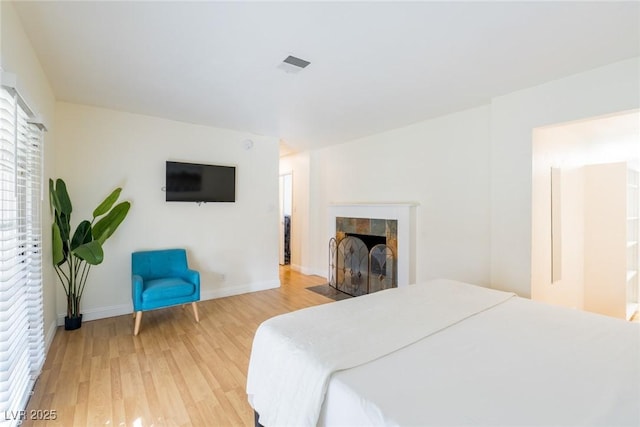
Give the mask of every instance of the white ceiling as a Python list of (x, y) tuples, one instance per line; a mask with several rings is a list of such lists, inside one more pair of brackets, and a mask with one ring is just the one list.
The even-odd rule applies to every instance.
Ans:
[[(493, 97), (631, 57), (640, 55), (640, 2), (256, 2), (49, 2), (26, 1), (14, 4), (59, 100), (108, 108), (278, 137), (296, 151), (343, 142), (489, 102)], [(277, 65), (290, 54), (312, 62), (299, 74), (286, 74)]]

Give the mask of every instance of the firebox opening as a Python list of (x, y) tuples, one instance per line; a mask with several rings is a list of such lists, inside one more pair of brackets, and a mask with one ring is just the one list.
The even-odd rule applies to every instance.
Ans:
[(363, 242), (369, 251), (375, 246), (379, 244), (386, 244), (386, 236), (381, 236), (369, 235), (353, 233), (345, 233), (346, 236), (350, 236), (358, 238)]

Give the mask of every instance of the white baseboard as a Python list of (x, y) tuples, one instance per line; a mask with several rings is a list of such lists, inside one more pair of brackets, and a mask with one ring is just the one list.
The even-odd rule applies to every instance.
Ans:
[(308, 267), (292, 264), (291, 263), (291, 268), (295, 271), (302, 273), (300, 274), (310, 275), (314, 275), (326, 278), (327, 271), (323, 270), (313, 269)]
[(50, 325), (46, 332), (45, 337), (45, 355), (47, 355), (50, 347), (55, 336), (55, 334), (57, 330), (57, 326), (58, 326), (56, 321), (52, 321)]
[[(252, 283), (247, 285), (231, 287), (231, 286), (210, 291), (201, 291), (201, 300), (206, 300), (219, 298), (259, 291), (276, 288), (280, 287), (280, 280), (269, 281)], [(133, 308), (131, 303), (121, 305), (102, 307), (84, 310), (82, 311), (83, 322), (124, 315), (128, 315), (133, 313)], [(64, 318), (67, 314), (58, 314), (57, 322), (57, 326), (64, 325)], [(51, 341), (55, 333), (55, 326), (52, 331)]]
[[(101, 307), (89, 309), (83, 309), (82, 314), (82, 318), (83, 322), (118, 316), (127, 314), (131, 314), (133, 311), (132, 305), (130, 302), (129, 304), (125, 304), (114, 306)], [(64, 317), (67, 315), (63, 313), (64, 314), (58, 314), (58, 318), (57, 323), (59, 326), (64, 325)]]
[(240, 286), (231, 286), (209, 291), (201, 291), (201, 300), (206, 300), (220, 298), (254, 292), (277, 288), (281, 285), (279, 280), (273, 280), (271, 281), (258, 282)]

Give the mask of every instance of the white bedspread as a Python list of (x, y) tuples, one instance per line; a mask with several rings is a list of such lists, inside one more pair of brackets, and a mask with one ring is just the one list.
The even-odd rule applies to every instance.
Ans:
[(335, 303), (301, 310), (269, 319), (258, 328), (254, 339), (247, 380), (247, 391), (250, 403), (260, 416), (259, 422), (266, 426), (316, 426), (329, 379), (333, 372), (358, 366), (386, 355), (508, 300), (513, 294), (488, 289), (453, 281), (440, 279), (421, 284), (392, 289)]
[(512, 298), (507, 301), (416, 343), (366, 364), (332, 374), (321, 412), (318, 426), (465, 426), (606, 427), (640, 427), (640, 324), (541, 303), (521, 298)]

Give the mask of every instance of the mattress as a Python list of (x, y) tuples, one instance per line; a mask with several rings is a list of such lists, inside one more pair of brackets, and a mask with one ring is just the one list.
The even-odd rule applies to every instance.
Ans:
[[(505, 297), (458, 319), (450, 318), (444, 327), (437, 327), (418, 339), (414, 335), (411, 341), (360, 363), (350, 360), (351, 367), (332, 369), (319, 401), (317, 418), (260, 418), (264, 425), (435, 425), (473, 425), (640, 426), (640, 325), (606, 317), (552, 306), (516, 297)], [(299, 329), (301, 318), (309, 317), (304, 311), (291, 319), (286, 315), (278, 321), (286, 326), (270, 336), (269, 341), (276, 349), (282, 340), (290, 348), (297, 363), (315, 365), (318, 361), (315, 354), (304, 354), (304, 341), (330, 335), (330, 329), (323, 332), (323, 313), (330, 312), (333, 319), (338, 302), (314, 308), (310, 317), (318, 324), (306, 339), (304, 333), (294, 338), (291, 332)], [(298, 397), (305, 401), (304, 391), (287, 394), (288, 381), (283, 381), (270, 396), (270, 406), (278, 405), (299, 415)], [(445, 301), (431, 300), (425, 307), (446, 307), (438, 317), (446, 316), (455, 298)], [(496, 292), (456, 282), (439, 282), (451, 284), (451, 289), (470, 289), (475, 293)], [(359, 296), (359, 307), (353, 316), (367, 310), (367, 299)], [(362, 347), (354, 341), (354, 350), (344, 343), (344, 351), (348, 353)], [(248, 376), (256, 378), (257, 363), (252, 371), (254, 352)], [(411, 330), (414, 326), (406, 317), (400, 325)], [(256, 408), (254, 395), (249, 400), (259, 413), (266, 408)]]

